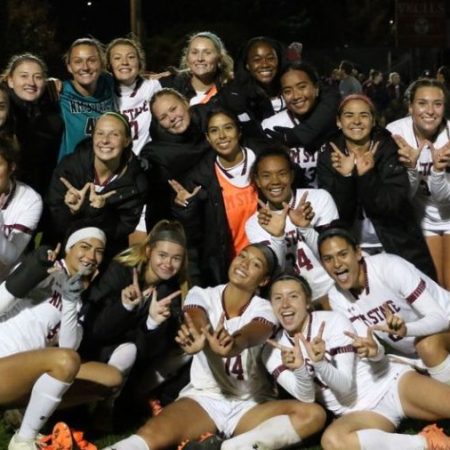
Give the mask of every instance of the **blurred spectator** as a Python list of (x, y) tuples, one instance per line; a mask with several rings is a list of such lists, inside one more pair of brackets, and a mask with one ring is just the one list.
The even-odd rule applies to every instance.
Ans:
[(404, 99), (406, 86), (404, 84), (401, 80), (400, 74), (396, 72), (391, 72), (389, 75), (389, 79), (386, 86), (389, 102), (387, 107), (384, 113), (386, 124), (405, 116), (407, 112), (407, 108), (406, 103)]
[(339, 90), (342, 98), (352, 94), (362, 93), (362, 87), (360, 82), (352, 75), (353, 71), (353, 65), (349, 61), (343, 60), (340, 64), (339, 68), (341, 80), (339, 84)]

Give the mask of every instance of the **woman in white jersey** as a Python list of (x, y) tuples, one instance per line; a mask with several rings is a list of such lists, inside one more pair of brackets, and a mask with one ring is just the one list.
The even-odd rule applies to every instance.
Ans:
[(15, 142), (5, 136), (0, 136), (0, 282), (4, 280), (13, 266), (17, 263), (34, 234), (42, 213), (42, 197), (28, 185), (16, 180), (16, 174), (19, 153)]
[(154, 93), (161, 89), (160, 83), (156, 80), (143, 78), (142, 75), (145, 69), (145, 55), (141, 45), (138, 41), (130, 38), (116, 38), (107, 45), (106, 53), (107, 69), (112, 72), (115, 80), (115, 88), (114, 92), (118, 109), (122, 114), (128, 118), (132, 133), (133, 151), (137, 156), (145, 144), (151, 140), (150, 131), (150, 126), (152, 117), (149, 103)]
[(314, 301), (326, 300), (326, 294), (332, 285), (332, 281), (321, 265), (317, 256), (317, 232), (315, 228), (327, 225), (338, 218), (336, 206), (330, 194), (322, 189), (293, 189), (295, 165), (285, 148), (279, 145), (266, 149), (257, 156), (252, 168), (252, 179), (266, 203), (260, 202), (261, 208), (247, 222), (245, 226), (246, 233), (250, 242), (261, 242), (268, 243), (276, 252), (282, 266), (301, 274), (308, 280), (312, 287)]
[[(80, 295), (89, 285), (102, 261), (106, 240), (104, 233), (98, 228), (89, 227), (80, 229), (70, 234), (65, 247), (65, 258), (55, 261), (56, 253), (48, 250), (48, 258), (41, 260), (40, 264), (30, 266), (31, 259), (26, 261), (14, 271), (0, 287), (2, 294), (2, 311), (12, 307), (9, 312), (19, 311), (8, 320), (0, 324), (0, 374), (3, 382), (0, 388), (0, 405), (23, 405), (25, 399), (30, 397), (20, 428), (10, 442), (8, 450), (33, 450), (37, 448), (35, 442), (38, 432), (59, 404), (65, 392), (69, 389), (75, 378), (93, 382), (99, 387), (116, 388), (121, 384), (121, 374), (115, 367), (93, 362), (80, 365), (80, 358), (76, 352), (82, 337), (83, 302)], [(37, 275), (45, 277), (47, 269), (54, 261), (54, 271), (39, 284), (33, 283), (31, 290), (27, 288)], [(92, 392), (85, 387), (80, 397), (84, 401)], [(73, 400), (77, 403), (77, 395), (75, 390)]]
[[(252, 244), (247, 247), (232, 261), (229, 271), (229, 280), (227, 284), (205, 289), (193, 288), (188, 294), (185, 304), (185, 320), (176, 339), (186, 352), (194, 354), (191, 370), (191, 382), (181, 393), (177, 401), (163, 409), (162, 413), (151, 419), (134, 435), (112, 446), (116, 450), (154, 450), (168, 448), (185, 439), (191, 440), (205, 432), (221, 432), (227, 438), (234, 437), (220, 444), (222, 449), (236, 449), (243, 445), (250, 445), (248, 441), (241, 442), (239, 435), (248, 431), (258, 425), (277, 416), (283, 416), (283, 427), (270, 427), (271, 437), (277, 434), (279, 446), (270, 446), (271, 449), (298, 442), (300, 437), (318, 431), (323, 424), (323, 412), (318, 405), (307, 405), (294, 401), (270, 401), (270, 391), (259, 356), (264, 342), (273, 332), (275, 321), (269, 302), (254, 294), (269, 281), (269, 277), (276, 265), (276, 258), (269, 248), (259, 244)], [(186, 449), (197, 448), (198, 443), (191, 442), (186, 445)], [(262, 441), (263, 446), (273, 441)]]
[(436, 283), (405, 260), (395, 255), (385, 253), (363, 257), (355, 239), (347, 230), (340, 228), (332, 228), (323, 232), (319, 237), (319, 251), (323, 265), (335, 282), (335, 286), (328, 293), (331, 308), (345, 314), (354, 324), (360, 322), (369, 327), (375, 327), (377, 336), (388, 344), (393, 351), (410, 357), (419, 356), (431, 376), (439, 381), (450, 384), (450, 335), (449, 331), (450, 303), (450, 292), (445, 290)]
[[(283, 274), (273, 282), (270, 291), (271, 304), (282, 328), (271, 343), (273, 348), (267, 347), (264, 356), (266, 366), (280, 384), (293, 396), (301, 401), (311, 402), (315, 400), (339, 417), (324, 432), (321, 443), (324, 450), (375, 450), (381, 448), (385, 450), (412, 449), (429, 450), (450, 448), (450, 439), (436, 426), (428, 426), (419, 435), (405, 435), (393, 433), (401, 420), (407, 417), (428, 420), (450, 417), (450, 387), (420, 374), (401, 364), (389, 362), (384, 356), (383, 347), (376, 342), (371, 331), (366, 335), (365, 329), (353, 324), (339, 313), (332, 311), (311, 311), (311, 290), (307, 282), (301, 277)], [(426, 395), (417, 395), (417, 392), (426, 392)]]
[[(438, 203), (430, 193), (429, 181), (433, 160), (433, 153), (440, 152), (449, 145), (450, 137), (450, 123), (445, 117), (446, 91), (442, 83), (432, 79), (422, 79), (415, 82), (410, 90), (409, 107), (409, 116), (391, 123), (387, 125), (387, 129), (391, 132), (399, 147), (399, 159), (407, 168), (411, 186), (411, 193), (418, 217), (421, 222), (423, 231), (435, 265), (439, 283), (446, 288), (450, 288), (450, 203)], [(449, 174), (444, 175), (448, 181)]]

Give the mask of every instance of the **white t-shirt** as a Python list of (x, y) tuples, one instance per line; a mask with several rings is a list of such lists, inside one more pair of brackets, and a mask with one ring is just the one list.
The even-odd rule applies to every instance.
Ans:
[[(429, 179), (433, 162), (430, 146), (426, 145), (421, 152), (415, 169), (408, 170), (408, 174), (411, 186), (411, 192), (414, 199), (414, 203), (418, 216), (424, 230), (437, 231), (450, 231), (450, 202), (445, 204), (436, 202), (430, 194)], [(393, 135), (399, 135), (403, 137), (409, 145), (415, 148), (419, 146), (414, 132), (412, 118), (409, 116), (388, 124), (386, 127)], [(446, 126), (440, 133), (433, 144), (435, 149), (439, 149), (450, 140), (450, 121), (446, 121)], [(445, 174), (448, 183), (450, 181), (450, 174)]]
[(294, 193), (290, 203), (292, 207), (297, 207), (305, 191), (309, 192), (306, 201), (310, 201), (315, 215), (311, 223), (311, 227), (307, 229), (296, 228), (288, 216), (286, 222), (284, 241), (281, 247), (277, 239), (272, 237), (258, 222), (257, 213), (248, 219), (245, 227), (247, 236), (251, 243), (260, 242), (266, 242), (271, 246), (277, 255), (280, 264), (288, 270), (293, 270), (306, 278), (313, 291), (313, 300), (321, 297), (326, 294), (334, 283), (323, 268), (317, 255), (317, 232), (312, 228), (325, 225), (338, 218), (337, 208), (331, 195), (323, 189), (298, 189)]
[[(190, 381), (190, 386), (201, 392), (220, 395), (241, 400), (253, 399), (269, 395), (271, 391), (264, 367), (260, 359), (260, 354), (262, 350), (262, 344), (244, 350), (239, 355), (229, 358), (223, 358), (217, 355), (206, 356), (204, 351), (195, 354), (192, 361)], [(185, 310), (195, 307), (201, 308), (207, 313), (212, 329), (216, 328), (222, 315), (225, 311), (223, 305), (223, 291), (227, 285), (220, 285), (215, 287), (203, 289), (198, 287), (192, 288), (187, 295), (184, 305)], [(238, 317), (229, 318), (225, 315), (224, 327), (231, 334), (253, 321), (261, 321), (274, 327), (278, 324), (269, 301), (254, 295)]]

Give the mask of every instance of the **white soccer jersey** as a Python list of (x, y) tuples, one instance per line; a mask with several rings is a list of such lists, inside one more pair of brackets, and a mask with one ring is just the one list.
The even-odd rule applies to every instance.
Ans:
[(430, 192), (432, 199), (437, 203), (450, 205), (450, 182), (447, 171), (435, 172), (432, 168), (428, 180)]
[[(223, 395), (227, 397), (242, 400), (264, 397), (270, 393), (270, 384), (264, 367), (260, 359), (262, 345), (246, 349), (236, 356), (229, 358), (222, 358), (216, 355), (211, 355), (207, 358), (203, 351), (194, 355), (191, 368), (190, 385), (200, 392)], [(217, 327), (221, 317), (225, 312), (223, 302), (223, 294), (226, 284), (204, 289), (197, 287), (192, 288), (187, 295), (184, 305), (185, 310), (196, 307), (202, 308), (206, 313), (213, 329)], [(243, 309), (240, 316), (229, 318), (225, 315), (224, 325), (230, 334), (234, 333), (252, 321), (261, 321), (275, 327), (277, 323), (269, 301), (255, 295)]]
[[(352, 339), (345, 335), (344, 331), (356, 332), (350, 321), (338, 313), (331, 311), (317, 311), (310, 314), (310, 319), (305, 336), (308, 341), (312, 340), (318, 334), (321, 323), (326, 322), (322, 338), (325, 342), (326, 352), (324, 360), (317, 363), (311, 361), (302, 342), (300, 345), (305, 361), (304, 367), (292, 372), (283, 365), (280, 350), (266, 346), (263, 353), (263, 359), (268, 370), (281, 386), (297, 399), (304, 401), (317, 401), (336, 415), (341, 415), (352, 411), (373, 409), (384, 395), (396, 375), (403, 367), (384, 358), (377, 362), (361, 359), (356, 356), (352, 344)], [(274, 340), (287, 347), (294, 347), (293, 340), (284, 330), (280, 330)]]
[[(306, 230), (298, 228), (293, 224), (289, 217), (286, 218), (285, 236), (284, 241), (286, 253), (280, 252), (280, 247), (266, 230), (264, 230), (258, 222), (256, 212), (247, 222), (245, 227), (248, 239), (251, 243), (260, 242), (267, 242), (277, 254), (280, 264), (285, 266), (287, 270), (293, 270), (306, 278), (313, 291), (313, 300), (325, 295), (334, 283), (323, 268), (317, 256), (317, 232), (312, 228)], [(306, 201), (310, 201), (315, 215), (311, 223), (311, 227), (323, 226), (338, 218), (337, 208), (331, 195), (323, 189), (298, 189), (291, 200), (291, 207), (297, 206), (305, 191), (309, 193)]]
[(40, 195), (29, 186), (21, 182), (16, 182), (4, 204), (0, 211), (0, 282), (4, 280), (12, 268), (17, 262), (30, 240), (38, 224), (42, 213), (43, 203)]
[(150, 127), (152, 116), (149, 104), (152, 97), (155, 93), (162, 89), (161, 84), (156, 80), (152, 80), (144, 79), (136, 90), (136, 82), (131, 86), (119, 85), (119, 95), (116, 94), (116, 102), (120, 112), (128, 118), (131, 129), (133, 141), (133, 152), (138, 155), (145, 144), (151, 140), (150, 131)]
[[(430, 146), (426, 145), (421, 152), (415, 169), (408, 171), (412, 193), (414, 196), (414, 203), (424, 230), (437, 231), (446, 231), (450, 230), (450, 203), (444, 204), (436, 202), (430, 194), (429, 182), (430, 172), (433, 164), (431, 150)], [(418, 143), (414, 132), (412, 118), (409, 116), (390, 123), (385, 127), (394, 135), (399, 135), (403, 137), (409, 145), (418, 149)], [(435, 149), (440, 148), (450, 140), (450, 121), (447, 121), (446, 126), (440, 133), (433, 144)], [(447, 182), (450, 182), (450, 174), (446, 174)]]
[[(57, 345), (63, 347), (77, 349), (80, 343), (82, 335), (82, 327), (80, 323), (79, 312), (81, 308), (81, 300), (74, 302), (65, 299), (53, 289), (55, 278), (59, 276), (58, 272), (50, 275), (28, 294), (27, 299), (17, 299), (16, 303), (8, 313), (9, 319), (0, 323), (0, 357), (2, 357), (21, 352), (39, 349)], [(61, 267), (64, 263), (60, 262)]]
[[(317, 180), (317, 152), (311, 154), (306, 151), (304, 147), (293, 147), (289, 149), (289, 154), (292, 161), (297, 165), (303, 169), (307, 183), (307, 187), (317, 188), (318, 185)], [(290, 128), (294, 128), (294, 126), (300, 123), (299, 119), (297, 118), (287, 110), (284, 110), (262, 121), (262, 126), (263, 130), (268, 129), (273, 130), (275, 126), (280, 126)]]
[(430, 335), (447, 330), (450, 316), (450, 292), (445, 290), (407, 261), (395, 255), (383, 253), (376, 255), (365, 257), (362, 263), (366, 274), (366, 286), (362, 293), (356, 299), (349, 291), (342, 291), (335, 285), (328, 294), (331, 308), (347, 316), (353, 324), (360, 323), (370, 326), (385, 323), (385, 316), (383, 310), (383, 305), (388, 306), (390, 311), (404, 319), (407, 327), (407, 336), (402, 338), (382, 332), (376, 332), (379, 337), (387, 342), (395, 349), (406, 354), (415, 354), (414, 337)]

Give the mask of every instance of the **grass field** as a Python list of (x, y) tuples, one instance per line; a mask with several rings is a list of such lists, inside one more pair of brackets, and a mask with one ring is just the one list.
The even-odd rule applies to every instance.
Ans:
[[(96, 445), (99, 450), (107, 445), (115, 442), (123, 437), (133, 433), (134, 428), (124, 431), (119, 434), (112, 434), (96, 439), (90, 438), (90, 441)], [(422, 422), (407, 420), (401, 426), (399, 431), (404, 433), (413, 434), (418, 433), (427, 423)], [(8, 443), (13, 431), (7, 427), (3, 420), (0, 420), (0, 450), (7, 450)], [(321, 448), (319, 444), (319, 438), (315, 438), (310, 440), (302, 445), (290, 447), (290, 450), (304, 449), (305, 450), (320, 450)], [(447, 434), (450, 434), (450, 420), (439, 421), (439, 426), (443, 427), (447, 432)], [(83, 430), (89, 430), (89, 424), (83, 427)], [(380, 442), (380, 450), (383, 450), (383, 446)], [(53, 424), (55, 420), (51, 420), (50, 423)], [(87, 434), (89, 440), (89, 431)], [(401, 450), (408, 450), (406, 449), (398, 449)], [(342, 450), (347, 450), (343, 448)]]

